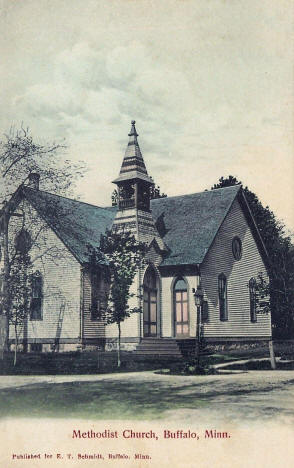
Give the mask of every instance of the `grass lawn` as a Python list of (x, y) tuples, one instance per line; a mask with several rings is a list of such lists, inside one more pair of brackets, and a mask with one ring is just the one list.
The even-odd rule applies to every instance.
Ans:
[[(240, 389), (233, 386), (229, 389), (227, 380), (222, 381), (211, 376), (204, 394), (205, 382), (201, 377), (191, 383), (183, 381), (181, 377), (175, 376), (175, 380), (154, 380), (151, 373), (143, 378), (122, 375), (112, 379), (108, 377), (98, 381), (80, 381), (77, 376), (76, 381), (60, 383), (37, 383), (23, 386), (0, 389), (0, 417), (58, 417), (92, 419), (107, 419), (112, 420), (121, 419), (148, 420), (165, 418), (167, 411), (172, 410), (207, 408), (214, 399), (216, 395), (220, 398), (232, 397), (239, 392), (244, 393), (253, 392), (251, 388)], [(115, 355), (108, 354), (105, 360), (97, 367), (97, 353), (88, 353), (65, 353), (58, 355), (34, 354), (20, 355), (18, 365), (13, 369), (11, 356), (0, 364), (0, 372), (4, 375), (14, 375), (95, 374), (118, 371), (115, 365)], [(171, 360), (147, 359), (135, 362), (131, 355), (125, 354), (123, 371), (133, 371), (153, 369), (166, 369), (171, 364)], [(204, 357), (211, 364), (241, 358), (268, 357), (268, 353), (260, 351), (239, 353), (237, 350), (229, 354), (222, 353)], [(238, 369), (238, 364), (234, 363), (231, 368)]]
[[(187, 391), (191, 386), (176, 387), (162, 386), (157, 382), (134, 382), (130, 379), (96, 382), (76, 382), (45, 384), (35, 384), (27, 386), (0, 390), (0, 417), (21, 417), (55, 417), (101, 419), (161, 419), (165, 412), (171, 408), (176, 409), (191, 407), (192, 408), (202, 407), (207, 403), (193, 393), (183, 394), (181, 390)], [(195, 390), (195, 384), (190, 388)]]

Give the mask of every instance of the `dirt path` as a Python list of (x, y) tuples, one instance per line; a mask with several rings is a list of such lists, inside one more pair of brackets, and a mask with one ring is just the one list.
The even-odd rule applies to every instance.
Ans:
[[(222, 422), (229, 421), (242, 422), (243, 425), (250, 424), (255, 421), (277, 421), (289, 424), (294, 424), (294, 371), (251, 371), (246, 373), (204, 376), (175, 376), (156, 374), (152, 372), (73, 376), (1, 376), (0, 383), (0, 390), (25, 387), (30, 388), (47, 385), (75, 382), (79, 385), (88, 382), (96, 382), (100, 384), (103, 392), (103, 382), (105, 386), (105, 397), (111, 400), (111, 388), (120, 386), (125, 387), (130, 382), (134, 389), (146, 388), (146, 404), (148, 404), (148, 387), (157, 389), (159, 399), (170, 395), (170, 407), (164, 413), (164, 419), (176, 421), (195, 422), (195, 420), (202, 422), (209, 419)], [(182, 402), (182, 404), (173, 405), (173, 401)], [(203, 402), (202, 406), (198, 403)]]

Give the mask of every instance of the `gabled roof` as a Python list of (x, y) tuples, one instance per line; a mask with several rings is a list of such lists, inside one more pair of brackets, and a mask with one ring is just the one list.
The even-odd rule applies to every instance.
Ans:
[(151, 201), (152, 214), (157, 223), (157, 227), (165, 243), (170, 250), (170, 252), (161, 264), (163, 266), (197, 264), (201, 264), (232, 204), (241, 189), (240, 185), (229, 187), (188, 195), (156, 199)]
[[(267, 261), (267, 253), (251, 213), (240, 185), (229, 187), (182, 196), (169, 197), (151, 200), (152, 213), (158, 231), (169, 251), (160, 266), (191, 265), (197, 265), (202, 263), (219, 229), (237, 196), (252, 231), (263, 258)], [(116, 207), (103, 208), (70, 199), (27, 187), (22, 186), (20, 192), (16, 191), (16, 200), (21, 196), (26, 198), (38, 212), (78, 261), (82, 264), (89, 262), (89, 252), (86, 246), (99, 247), (101, 234), (111, 228), (117, 209)], [(101, 254), (100, 264), (107, 264), (106, 258)], [(13, 197), (11, 201), (13, 207)]]
[[(86, 246), (99, 247), (100, 243), (100, 236), (105, 233), (106, 229), (111, 227), (116, 212), (116, 208), (103, 208), (59, 196), (46, 192), (32, 189), (27, 187), (22, 187), (23, 195), (31, 204), (36, 210), (42, 218), (52, 229), (78, 261), (82, 264), (89, 262), (89, 252)], [(105, 257), (101, 255), (100, 264), (107, 264)]]

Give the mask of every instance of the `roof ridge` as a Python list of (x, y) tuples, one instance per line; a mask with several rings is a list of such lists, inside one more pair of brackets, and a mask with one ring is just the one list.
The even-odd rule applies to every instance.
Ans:
[(242, 187), (241, 184), (236, 184), (238, 185), (234, 185), (226, 187), (222, 187), (215, 189), (206, 190), (197, 192), (194, 192), (190, 194), (186, 194), (180, 195), (171, 196), (156, 198), (151, 200), (152, 202), (155, 201), (165, 199), (171, 199), (183, 197), (188, 197), (204, 193), (209, 193), (218, 190), (231, 189), (234, 187), (238, 187), (239, 190)]
[(31, 191), (34, 193), (42, 193), (50, 195), (56, 197), (71, 201), (77, 203), (94, 207), (95, 208), (103, 209), (108, 210), (112, 208), (113, 207), (103, 207), (86, 202), (74, 199), (60, 195), (52, 193), (47, 191), (41, 190), (32, 189), (32, 188), (27, 186), (23, 186), (24, 189), (27, 190)]
[[(108, 206), (104, 207), (86, 202), (74, 199), (60, 195), (56, 194), (43, 190), (37, 190), (27, 186), (23, 186), (23, 189), (30, 191), (31, 191), (36, 194), (38, 193), (42, 193), (73, 202), (85, 205), (104, 210), (109, 210), (117, 208), (114, 206)], [(215, 189), (206, 190), (197, 192), (194, 192), (190, 194), (185, 194), (165, 197), (153, 199), (150, 201), (152, 202), (164, 199), (173, 199), (178, 198), (189, 197), (200, 194), (205, 193), (209, 193), (216, 190), (233, 189), (231, 188), (236, 187), (239, 189), (243, 186), (240, 184), (230, 186), (226, 187), (222, 187)]]

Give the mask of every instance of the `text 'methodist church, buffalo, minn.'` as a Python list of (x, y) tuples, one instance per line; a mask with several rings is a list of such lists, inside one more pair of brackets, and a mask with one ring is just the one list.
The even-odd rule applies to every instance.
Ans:
[[(181, 350), (195, 342), (197, 313), (192, 290), (201, 283), (204, 294), (202, 310), (202, 333), (206, 343), (216, 346), (247, 346), (271, 339), (271, 313), (263, 313), (257, 301), (254, 280), (261, 271), (267, 279), (267, 253), (240, 185), (192, 194), (150, 200), (150, 189), (154, 180), (148, 175), (137, 139), (138, 135), (133, 120), (125, 154), (118, 177), (113, 181), (118, 187), (118, 205), (104, 208), (54, 195), (39, 189), (38, 174), (31, 174), (28, 184), (20, 187), (9, 202), (12, 210), (26, 209), (48, 227), (44, 245), (32, 246), (31, 258), (35, 258), (33, 272), (34, 277), (29, 316), (21, 332), (20, 342), (30, 351), (67, 351), (97, 347), (112, 351), (117, 345), (117, 325), (104, 325), (99, 315), (99, 308), (105, 299), (105, 277), (99, 269), (94, 274), (89, 267), (89, 246), (99, 246), (100, 238), (106, 229), (127, 230), (149, 246), (144, 270), (137, 273), (133, 286), (132, 306), (140, 306), (143, 313), (134, 313), (122, 323), (122, 349), (139, 353), (179, 355)], [(23, 229), (20, 218), (11, 216), (9, 223), (9, 232), (26, 239), (34, 235), (35, 222)], [(40, 254), (42, 250), (56, 248), (57, 257)], [(11, 326), (9, 343), (14, 344), (14, 332)], [(143, 286), (143, 295), (137, 296)], [(18, 241), (10, 239), (16, 247)]]

